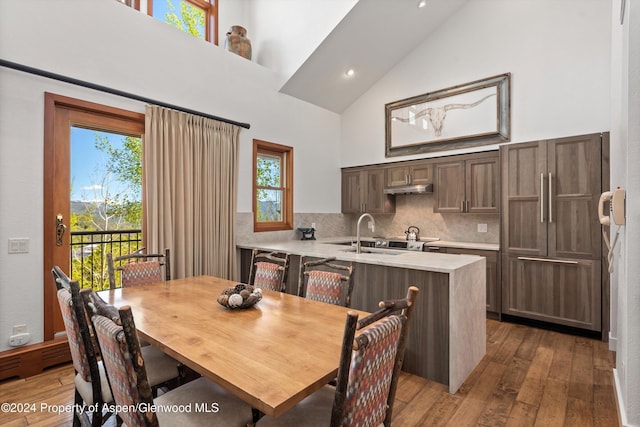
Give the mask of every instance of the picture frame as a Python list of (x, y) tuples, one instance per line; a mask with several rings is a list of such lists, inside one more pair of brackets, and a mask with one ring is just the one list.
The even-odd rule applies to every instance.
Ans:
[(464, 148), (505, 142), (510, 140), (510, 73), (506, 73), (385, 104), (385, 157), (399, 156)]

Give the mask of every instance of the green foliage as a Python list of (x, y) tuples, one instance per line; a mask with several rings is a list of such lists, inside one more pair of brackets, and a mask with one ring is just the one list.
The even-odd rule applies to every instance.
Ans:
[(257, 195), (256, 205), (257, 222), (266, 222), (281, 221), (281, 208), (282, 194), (281, 188), (282, 171), (281, 158), (276, 156), (272, 156), (261, 154), (257, 156), (256, 175)]
[(180, 18), (178, 15), (175, 7), (170, 0), (167, 1), (169, 12), (166, 13), (165, 18), (166, 22), (176, 28), (188, 33), (197, 38), (204, 39), (205, 35), (200, 32), (205, 28), (205, 12), (190, 3), (180, 0)]
[[(82, 203), (82, 212), (71, 212), (70, 225), (72, 231), (102, 231), (128, 229), (141, 229), (142, 207), (140, 198), (142, 191), (142, 138), (127, 136), (122, 138), (122, 148), (113, 147), (107, 136), (96, 132), (93, 146), (105, 155), (105, 166), (96, 166), (96, 176), (93, 183), (95, 187), (93, 201)], [(72, 236), (72, 277), (79, 282), (81, 287), (92, 287), (95, 291), (109, 288), (106, 253), (111, 253), (114, 257), (136, 251), (138, 242), (113, 242), (112, 238), (120, 239), (120, 234), (103, 233), (101, 234)], [(111, 182), (114, 177), (123, 186), (117, 194), (111, 190)]]

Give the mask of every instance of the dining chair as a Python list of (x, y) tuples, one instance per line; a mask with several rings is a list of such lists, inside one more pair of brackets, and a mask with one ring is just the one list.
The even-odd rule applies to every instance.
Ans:
[(137, 286), (157, 282), (164, 280), (167, 281), (171, 279), (170, 258), (170, 249), (166, 248), (163, 254), (148, 254), (144, 253), (145, 248), (142, 248), (132, 253), (116, 257), (111, 253), (107, 253), (107, 263), (110, 289), (115, 289), (117, 286), (116, 274), (120, 272), (120, 287)]
[(252, 252), (251, 265), (248, 283), (258, 288), (282, 292), (286, 289), (286, 283), (289, 265), (289, 253), (266, 252), (255, 249)]
[[(75, 373), (74, 382), (75, 386), (74, 401), (73, 426), (87, 425), (98, 426), (102, 425), (112, 414), (108, 413), (103, 414), (102, 408), (104, 403), (113, 403), (111, 391), (102, 361), (99, 361), (80, 297), (77, 282), (71, 281), (68, 277), (58, 266), (54, 266), (52, 272), (57, 291), (57, 296), (66, 332)], [(94, 408), (90, 421), (89, 414), (85, 411), (86, 406)]]
[(334, 257), (313, 261), (305, 261), (304, 255), (300, 261), (300, 270), (298, 286), (298, 296), (302, 296), (306, 298), (341, 306), (350, 307), (353, 288), (353, 283), (352, 279), (353, 265), (341, 265), (333, 262), (337, 259)]
[[(126, 408), (117, 414), (128, 427), (146, 426), (245, 426), (253, 421), (253, 413), (251, 407), (216, 384), (202, 377), (165, 393), (154, 399), (149, 384), (146, 366), (146, 361), (139, 344), (132, 312), (129, 306), (119, 308), (120, 325), (109, 318), (96, 314), (92, 319), (103, 356), (107, 372), (111, 381), (116, 408)], [(170, 408), (166, 411), (161, 410), (151, 411), (152, 404), (157, 408)], [(180, 408), (189, 408), (192, 410), (180, 410)]]
[[(278, 418), (264, 416), (256, 423), (258, 427), (275, 426), (361, 426), (391, 426), (392, 411), (400, 370), (402, 366), (410, 320), (415, 304), (418, 288), (410, 285), (405, 298), (379, 302), (380, 310), (359, 320), (357, 312), (349, 311), (346, 322), (336, 388), (327, 385), (303, 400)], [(364, 330), (356, 337), (356, 331)]]
[[(185, 381), (185, 377), (184, 366), (158, 348), (147, 343), (145, 346), (141, 346), (142, 350), (142, 354), (147, 362), (147, 366), (148, 380), (154, 396), (158, 394), (160, 389), (164, 390), (174, 388), (181, 384)], [(91, 321), (92, 315), (99, 314), (112, 320), (118, 324), (120, 321), (119, 313), (116, 307), (106, 302), (95, 292), (91, 289), (85, 288), (80, 291), (80, 299), (88, 316), (92, 331), (95, 337), (95, 327)]]

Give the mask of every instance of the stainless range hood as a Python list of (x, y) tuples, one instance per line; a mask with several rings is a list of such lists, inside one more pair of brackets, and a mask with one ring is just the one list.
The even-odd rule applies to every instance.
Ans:
[(433, 183), (422, 185), (410, 185), (395, 187), (384, 188), (384, 194), (418, 194), (433, 193)]

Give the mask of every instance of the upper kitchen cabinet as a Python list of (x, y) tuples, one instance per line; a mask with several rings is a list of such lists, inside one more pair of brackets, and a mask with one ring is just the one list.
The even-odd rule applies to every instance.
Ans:
[(391, 213), (395, 212), (395, 200), (394, 196), (384, 195), (385, 179), (385, 169), (380, 167), (359, 167), (355, 168), (347, 168), (342, 170), (342, 213)]
[(433, 183), (433, 163), (426, 161), (418, 161), (416, 162), (409, 162), (398, 165), (388, 167), (386, 170), (386, 187), (399, 187), (409, 185), (425, 185)]
[(487, 152), (458, 157), (455, 161), (435, 164), (434, 179), (434, 212), (443, 213), (499, 213), (499, 159), (498, 152)]
[(553, 257), (599, 259), (601, 251), (600, 226), (597, 216), (597, 205), (601, 189), (601, 134), (595, 134), (550, 140), (501, 146), (502, 187), (503, 197), (502, 250), (507, 253), (538, 257), (543, 256)]

